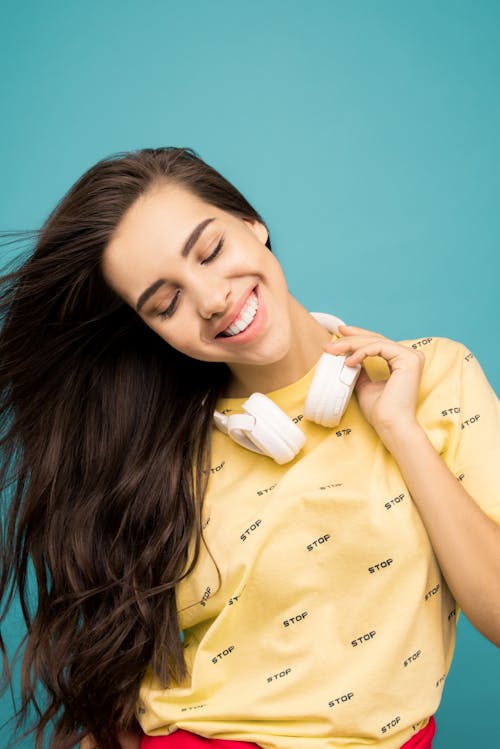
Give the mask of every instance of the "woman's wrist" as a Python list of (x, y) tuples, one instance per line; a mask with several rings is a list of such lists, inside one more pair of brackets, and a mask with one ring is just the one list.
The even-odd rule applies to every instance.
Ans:
[(401, 450), (407, 451), (423, 440), (427, 441), (427, 436), (419, 421), (415, 419), (409, 421), (401, 422), (391, 425), (387, 425), (376, 430), (387, 449), (395, 456)]

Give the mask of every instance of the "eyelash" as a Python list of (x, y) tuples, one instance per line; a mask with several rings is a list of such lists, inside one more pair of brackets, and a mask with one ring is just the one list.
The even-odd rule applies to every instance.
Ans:
[(166, 309), (157, 315), (163, 320), (168, 318), (172, 315), (175, 310), (176, 303), (178, 298), (180, 294), (180, 290), (178, 288), (173, 299)]
[[(178, 298), (180, 294), (180, 290), (178, 288), (173, 299), (166, 309), (157, 315), (163, 320), (167, 319), (172, 316), (176, 306)], [(219, 255), (222, 250), (224, 243), (224, 237), (221, 238), (213, 252), (205, 259), (201, 263), (202, 265), (207, 264), (211, 262)]]
[(201, 261), (201, 264), (207, 264), (213, 260), (218, 256), (222, 249), (224, 244), (224, 237), (221, 237), (221, 238), (219, 242), (214, 250), (205, 260)]

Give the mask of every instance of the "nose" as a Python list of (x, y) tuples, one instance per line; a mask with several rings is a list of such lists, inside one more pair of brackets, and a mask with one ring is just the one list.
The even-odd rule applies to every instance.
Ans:
[(230, 298), (230, 288), (228, 283), (222, 279), (209, 279), (205, 277), (204, 281), (197, 289), (197, 303), (198, 311), (201, 317), (208, 320), (214, 316), (223, 313), (227, 310)]

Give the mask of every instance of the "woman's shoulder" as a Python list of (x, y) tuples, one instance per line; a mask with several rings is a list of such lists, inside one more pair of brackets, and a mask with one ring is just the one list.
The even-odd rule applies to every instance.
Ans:
[(400, 340), (397, 342), (411, 347), (424, 353), (426, 359), (430, 360), (437, 357), (442, 358), (447, 356), (454, 357), (460, 352), (466, 348), (465, 344), (459, 341), (447, 337), (439, 336), (427, 336), (419, 338)]
[[(397, 340), (399, 344), (410, 347), (424, 354), (424, 366), (422, 374), (422, 385), (432, 388), (439, 382), (443, 381), (449, 374), (457, 373), (460, 369), (465, 358), (472, 355), (463, 343), (449, 338), (436, 336), (425, 336), (425, 337)], [(363, 363), (371, 379), (376, 381), (388, 379), (390, 375), (389, 365), (382, 357), (367, 357)]]
[(408, 346), (423, 353), (425, 358), (424, 365), (424, 376), (431, 376), (442, 377), (444, 373), (448, 373), (452, 370), (461, 368), (466, 357), (472, 355), (466, 345), (461, 342), (447, 337), (439, 336), (428, 336), (420, 338), (402, 340), (398, 341), (400, 344)]

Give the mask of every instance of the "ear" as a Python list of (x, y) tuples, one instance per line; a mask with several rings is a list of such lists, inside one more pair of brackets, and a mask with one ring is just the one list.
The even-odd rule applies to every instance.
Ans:
[(257, 237), (261, 243), (265, 245), (267, 241), (269, 236), (268, 231), (265, 225), (255, 219), (243, 218), (243, 220), (250, 229)]

